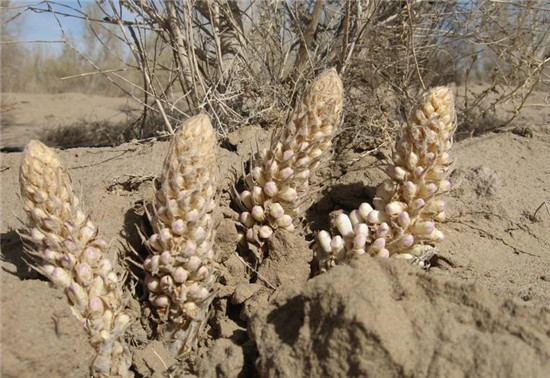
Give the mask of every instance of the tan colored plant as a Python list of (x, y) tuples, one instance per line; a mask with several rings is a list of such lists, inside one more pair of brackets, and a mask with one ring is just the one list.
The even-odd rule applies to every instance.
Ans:
[(239, 221), (243, 225), (242, 240), (255, 255), (260, 262), (265, 252), (263, 248), (265, 240), (271, 236), (275, 230), (280, 228), (290, 231), (294, 229), (294, 221), (306, 210), (310, 178), (330, 152), (333, 136), (339, 124), (343, 101), (343, 92), (342, 83), (335, 69), (331, 69), (319, 75), (306, 90), (288, 125), (275, 135), (268, 150), (262, 151), (251, 163), (250, 171), (245, 178), (246, 189), (238, 195), (238, 200), (243, 211), (240, 215)]
[(213, 245), (214, 231), (212, 214), (217, 205), (214, 198), (216, 190), (216, 156), (217, 144), (215, 132), (206, 113), (190, 119), (183, 123), (173, 137), (164, 164), (154, 204), (154, 213), (149, 215), (154, 234), (145, 242), (150, 254), (144, 262), (143, 266), (147, 273), (146, 286), (149, 292), (149, 299), (159, 315), (158, 324), (158, 333), (174, 354), (183, 354), (196, 344), (199, 331), (206, 321), (209, 307), (214, 295), (213, 290), (216, 279)]
[(55, 286), (64, 289), (74, 313), (88, 334), (90, 342), (97, 352), (92, 368), (94, 377), (120, 376), (125, 377), (133, 376), (128, 370), (131, 363), (131, 355), (123, 339), (126, 328), (131, 318), (125, 313), (122, 298), (122, 278), (115, 273), (111, 260), (106, 255), (108, 244), (98, 237), (98, 229), (79, 205), (79, 200), (73, 193), (70, 177), (53, 151), (38, 141), (32, 140), (25, 149), (20, 170), (20, 182), (23, 205), (28, 217), (27, 226), (29, 231), (21, 236), (26, 240), (32, 242), (32, 247), (28, 246), (27, 252), (35, 262), (34, 268), (49, 279)]
[(435, 252), (433, 245), (445, 239), (443, 233), (436, 227), (436, 223), (445, 220), (446, 203), (439, 196), (450, 190), (451, 184), (446, 178), (452, 163), (449, 153), (453, 144), (452, 138), (456, 127), (456, 119), (453, 93), (449, 87), (438, 87), (429, 91), (413, 110), (409, 122), (402, 135), (397, 141), (393, 157), (393, 164), (389, 166), (388, 173), (390, 178), (377, 187), (374, 208), (366, 202), (348, 215), (342, 213), (336, 217), (334, 224), (340, 235), (333, 237), (326, 231), (321, 231), (318, 235), (320, 269), (325, 270), (337, 264), (346, 263), (352, 259), (365, 253), (387, 257), (393, 256), (415, 260), (425, 266)]

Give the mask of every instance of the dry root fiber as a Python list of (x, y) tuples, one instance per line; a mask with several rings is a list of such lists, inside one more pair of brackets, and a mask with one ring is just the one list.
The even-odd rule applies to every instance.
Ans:
[(308, 206), (309, 179), (314, 172), (329, 155), (334, 134), (339, 124), (343, 103), (343, 91), (342, 82), (334, 68), (319, 75), (306, 90), (288, 125), (275, 135), (268, 150), (261, 151), (251, 163), (250, 171), (245, 177), (246, 189), (237, 196), (237, 200), (242, 210), (239, 220), (242, 226), (241, 243), (254, 253), (256, 258), (260, 263), (265, 253), (264, 248), (265, 240), (271, 236), (276, 229), (294, 230), (296, 220)]
[(337, 264), (346, 263), (352, 259), (365, 253), (385, 257), (392, 256), (414, 260), (425, 267), (435, 251), (434, 244), (445, 239), (443, 234), (435, 224), (444, 220), (446, 204), (439, 196), (450, 190), (451, 184), (446, 178), (452, 163), (449, 153), (452, 147), (452, 137), (455, 130), (456, 120), (452, 90), (447, 87), (438, 87), (429, 91), (412, 111), (409, 122), (402, 135), (397, 141), (393, 157), (393, 164), (389, 166), (388, 173), (391, 179), (386, 180), (378, 187), (373, 201), (374, 209), (369, 203), (364, 203), (348, 215), (340, 214), (333, 223), (339, 234), (333, 237), (327, 231), (322, 231), (317, 235), (320, 269), (325, 270)]
[(70, 177), (59, 161), (54, 151), (38, 141), (31, 141), (25, 149), (20, 170), (20, 183), (23, 205), (28, 217), (27, 224), (28, 232), (22, 236), (33, 245), (26, 250), (35, 263), (35, 268), (50, 280), (54, 285), (63, 289), (67, 295), (75, 315), (88, 333), (90, 342), (97, 352), (92, 368), (94, 376), (100, 377), (115, 376), (127, 377), (132, 375), (129, 371), (131, 357), (128, 349), (123, 340), (124, 332), (130, 319), (124, 312), (122, 301), (121, 278), (114, 272), (112, 262), (106, 257), (107, 243), (98, 237), (98, 230), (89, 217), (79, 206), (79, 201), (73, 193)]
[(145, 243), (150, 253), (143, 265), (146, 272), (146, 286), (149, 292), (149, 299), (159, 316), (158, 333), (174, 354), (183, 354), (196, 344), (198, 333), (207, 319), (208, 309), (214, 295), (213, 290), (216, 279), (213, 245), (214, 231), (212, 214), (216, 206), (214, 198), (216, 190), (215, 180), (217, 143), (215, 132), (207, 115), (201, 114), (190, 119), (183, 123), (175, 134), (166, 157), (156, 194), (153, 214), (149, 216), (154, 233)]

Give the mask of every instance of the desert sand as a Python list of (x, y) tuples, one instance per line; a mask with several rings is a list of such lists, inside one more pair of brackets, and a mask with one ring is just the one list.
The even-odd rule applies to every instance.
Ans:
[[(403, 261), (364, 257), (347, 266), (339, 266), (322, 275), (313, 276), (315, 261), (310, 244), (314, 232), (326, 226), (331, 212), (340, 209), (350, 210), (371, 197), (375, 186), (383, 180), (383, 154), (372, 155), (350, 151), (338, 157), (313, 180), (322, 187), (306, 217), (310, 226), (295, 233), (277, 232), (270, 243), (270, 255), (259, 268), (260, 279), (237, 257), (235, 215), (229, 194), (234, 176), (257, 146), (268, 142), (270, 130), (247, 126), (234, 133), (219, 147), (220, 181), (216, 247), (221, 273), (211, 316), (199, 349), (182, 361), (175, 360), (160, 342), (151, 340), (143, 291), (133, 278), (128, 281), (126, 297), (132, 318), (128, 339), (133, 355), (133, 368), (137, 377), (185, 376), (218, 377), (338, 377), (349, 376), (422, 377), (547, 377), (550, 371), (550, 213), (544, 203), (550, 207), (550, 118), (548, 108), (531, 108), (505, 129), (458, 142), (452, 152), (457, 161), (450, 179), (455, 187), (448, 195), (449, 215), (442, 228), (446, 236), (430, 269), (424, 271)], [(18, 171), (22, 153), (2, 153), (0, 170), (1, 190), (1, 376), (6, 377), (87, 377), (93, 353), (85, 334), (71, 312), (65, 296), (27, 266), (18, 230), (23, 227), (24, 214), (18, 195)], [(58, 151), (76, 190), (120, 263), (145, 253), (138, 231), (148, 229), (144, 209), (153, 197), (153, 178), (159, 175), (168, 142), (129, 143), (113, 148), (79, 148)], [(78, 100), (88, 103), (86, 111), (105, 106), (95, 117), (122, 117), (119, 109), (124, 103), (80, 95), (68, 95), (74, 104), (61, 95), (50, 99), (29, 97), (38, 106), (20, 107), (9, 125), (2, 124), (2, 145), (21, 146), (36, 135), (48, 117), (44, 101), (52, 101), (50, 108), (59, 107), (54, 116), (69, 124), (79, 117), (90, 117), (81, 110), (68, 115), (67, 109), (76, 109)]]

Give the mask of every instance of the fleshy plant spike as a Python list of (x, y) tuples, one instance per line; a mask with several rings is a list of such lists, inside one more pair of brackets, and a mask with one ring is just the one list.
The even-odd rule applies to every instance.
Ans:
[(131, 363), (131, 355), (123, 340), (125, 330), (130, 320), (124, 309), (122, 298), (121, 278), (115, 273), (111, 260), (106, 257), (107, 243), (98, 237), (98, 229), (79, 205), (79, 200), (73, 193), (70, 177), (53, 151), (39, 141), (33, 140), (25, 147), (20, 172), (20, 187), (23, 206), (28, 216), (27, 223), (28, 231), (22, 235), (26, 241), (30, 241), (32, 245), (27, 245), (27, 253), (31, 256), (37, 270), (49, 279), (55, 286), (63, 289), (69, 300), (74, 314), (81, 323), (88, 334), (91, 345), (96, 349), (97, 353), (92, 365), (93, 375), (99, 377), (119, 376), (124, 377), (132, 376), (128, 369)]
[(335, 69), (330, 69), (319, 75), (305, 91), (292, 116), (290, 121), (286, 126), (275, 133), (269, 149), (261, 151), (251, 162), (250, 169), (245, 178), (246, 189), (236, 196), (242, 210), (239, 221), (242, 226), (241, 243), (253, 252), (258, 261), (261, 261), (265, 252), (263, 248), (265, 240), (269, 238), (276, 229), (293, 230), (296, 221), (307, 207), (310, 177), (328, 156), (332, 145), (332, 139), (339, 124), (343, 103), (343, 89), (341, 80)]
[(213, 290), (216, 279), (213, 245), (214, 231), (212, 214), (215, 208), (217, 143), (215, 132), (206, 114), (200, 114), (183, 123), (173, 137), (163, 167), (161, 176), (158, 182), (153, 211), (149, 216), (154, 234), (145, 242), (150, 254), (143, 263), (146, 274), (146, 286), (149, 293), (149, 300), (158, 315), (158, 333), (174, 354), (181, 355), (196, 345), (198, 334), (207, 319), (208, 310), (214, 295)]
[(391, 165), (387, 168), (390, 177), (377, 187), (373, 205), (365, 203), (348, 215), (340, 214), (333, 223), (339, 234), (333, 238), (327, 231), (322, 231), (317, 235), (320, 269), (325, 270), (337, 264), (344, 263), (365, 253), (387, 257), (393, 256), (413, 260), (426, 267), (435, 252), (434, 245), (444, 239), (444, 234), (437, 228), (437, 224), (445, 219), (446, 202), (440, 197), (452, 187), (447, 177), (453, 161), (450, 155), (456, 123), (453, 93), (449, 87), (437, 87), (430, 90), (413, 110), (408, 123), (401, 136), (396, 143)]

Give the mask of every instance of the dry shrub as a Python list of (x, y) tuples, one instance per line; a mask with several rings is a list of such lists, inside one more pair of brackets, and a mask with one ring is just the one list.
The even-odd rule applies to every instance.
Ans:
[[(492, 119), (495, 128), (511, 122), (521, 110), (533, 89), (548, 81), (550, 11), (541, 1), (477, 2), (449, 1), (316, 0), (300, 1), (186, 1), (122, 0), (118, 3), (109, 0), (97, 1), (93, 12), (76, 4), (63, 4), (64, 13), (83, 18), (107, 53), (80, 51), (67, 39), (66, 45), (101, 76), (143, 105), (145, 119), (156, 111), (164, 124), (164, 131), (172, 133), (178, 121), (203, 109), (209, 113), (217, 130), (222, 136), (246, 124), (270, 125), (284, 123), (300, 91), (310, 79), (328, 67), (336, 67), (342, 77), (347, 93), (343, 130), (338, 148), (371, 149), (392, 140), (399, 125), (406, 120), (406, 111), (419, 93), (433, 86), (456, 83), (460, 135), (473, 135), (487, 128), (486, 121)], [(134, 132), (138, 137), (151, 134), (146, 121)], [(44, 10), (59, 18), (59, 9), (45, 6)], [(125, 48), (113, 48), (109, 41), (119, 41)]]

